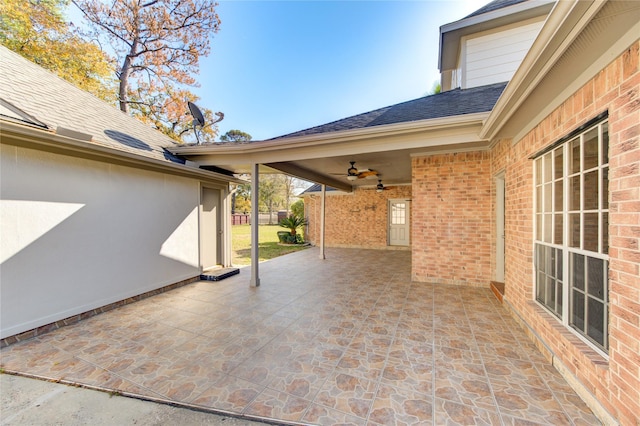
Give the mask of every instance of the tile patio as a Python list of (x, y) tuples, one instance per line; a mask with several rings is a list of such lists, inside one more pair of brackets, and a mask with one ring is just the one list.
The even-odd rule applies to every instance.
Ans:
[(262, 287), (249, 288), (249, 269), (221, 282), (202, 281), (104, 313), (81, 322), (2, 349), (0, 363), (5, 371), (72, 382), (203, 408), (294, 423), (374, 425), (445, 424), (537, 425), (591, 425), (600, 423), (554, 368), (546, 361), (487, 288), (466, 288), (410, 282), (411, 252), (343, 249), (327, 249), (327, 260), (319, 260), (316, 247), (260, 264)]

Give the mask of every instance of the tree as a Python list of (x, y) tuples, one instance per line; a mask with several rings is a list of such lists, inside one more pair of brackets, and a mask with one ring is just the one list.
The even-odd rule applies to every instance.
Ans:
[(220, 137), (220, 141), (229, 142), (246, 142), (251, 141), (252, 137), (251, 135), (242, 131), (238, 130), (230, 130)]
[(96, 44), (83, 40), (73, 25), (66, 22), (63, 13), (68, 4), (68, 0), (3, 0), (0, 4), (0, 43), (8, 48), (66, 80), (106, 101), (114, 101), (112, 73), (114, 68), (110, 59)]
[(265, 206), (269, 213), (269, 224), (272, 224), (272, 213), (275, 207), (282, 202), (282, 175), (272, 174), (268, 175), (265, 175), (261, 177), (259, 185), (259, 199), (261, 204)]
[(292, 215), (300, 217), (304, 217), (304, 200), (300, 199), (298, 200), (292, 204), (290, 208)]
[[(209, 0), (121, 0), (104, 3), (100, 0), (72, 0), (89, 22), (93, 37), (108, 42), (117, 59), (116, 76), (119, 82), (118, 99), (120, 109), (125, 112), (136, 110), (132, 113), (178, 140), (188, 132), (191, 120), (186, 117), (187, 101), (196, 101), (197, 97), (184, 88), (198, 86), (193, 76), (199, 72), (199, 58), (210, 53), (210, 37), (219, 30), (220, 21), (215, 9), (216, 3)], [(207, 133), (203, 130), (204, 141), (213, 139), (217, 131), (212, 123)], [(207, 123), (215, 122), (211, 111), (203, 110)]]
[(239, 184), (236, 190), (233, 194), (233, 203), (235, 207), (235, 212), (247, 212), (251, 211), (251, 185), (247, 183), (248, 184)]

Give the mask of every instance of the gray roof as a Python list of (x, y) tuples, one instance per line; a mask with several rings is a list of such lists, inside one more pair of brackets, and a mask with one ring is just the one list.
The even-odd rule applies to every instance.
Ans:
[(490, 12), (496, 10), (504, 8), (524, 2), (529, 0), (494, 0), (469, 15), (467, 15), (464, 19), (475, 16)]
[(428, 96), (371, 111), (307, 129), (274, 138), (272, 140), (276, 139), (310, 135), (356, 129), (428, 119), (441, 118), (488, 111), (492, 109), (507, 83), (498, 83), (489, 85), (467, 89), (456, 89)]
[(176, 142), (167, 136), (121, 111), (114, 106), (99, 99), (4, 47), (0, 45), (0, 102), (0, 119), (44, 127), (54, 132), (60, 127), (85, 134), (93, 135), (89, 143), (150, 158), (177, 163), (185, 162), (168, 152), (164, 147), (177, 146)]
[[(312, 193), (320, 192), (322, 189), (322, 184), (315, 183), (300, 194), (300, 196), (307, 194)], [(336, 191), (338, 190), (332, 187), (326, 186), (325, 190), (328, 192), (331, 191)]]

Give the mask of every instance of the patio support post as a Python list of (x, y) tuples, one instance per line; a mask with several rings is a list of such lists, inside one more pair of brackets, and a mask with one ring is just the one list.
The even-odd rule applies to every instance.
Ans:
[(325, 254), (325, 207), (326, 189), (326, 185), (322, 183), (321, 189), (322, 196), (321, 201), (320, 226), (320, 256), (319, 254), (320, 259), (326, 259)]
[(255, 162), (252, 166), (251, 189), (251, 272), (250, 287), (260, 287), (259, 268), (259, 239), (258, 235), (259, 217), (259, 199), (258, 195), (259, 189), (259, 165)]

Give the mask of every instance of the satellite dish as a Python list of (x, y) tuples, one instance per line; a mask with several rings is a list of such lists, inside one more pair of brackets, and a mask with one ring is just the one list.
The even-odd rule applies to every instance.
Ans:
[(205, 121), (204, 116), (199, 108), (192, 102), (188, 101), (188, 107), (192, 116), (194, 117), (193, 124), (198, 146), (200, 143), (197, 128), (199, 125), (201, 129), (205, 125)]

